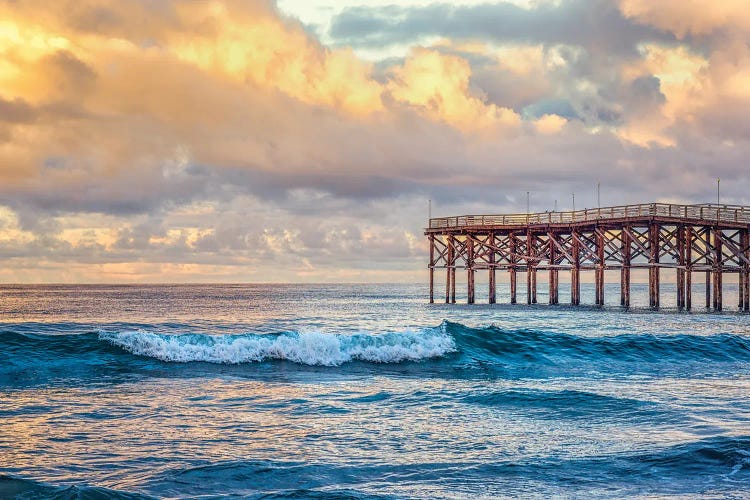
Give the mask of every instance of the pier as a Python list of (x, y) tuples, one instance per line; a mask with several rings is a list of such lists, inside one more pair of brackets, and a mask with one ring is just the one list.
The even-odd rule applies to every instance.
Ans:
[(580, 305), (580, 287), (582, 272), (593, 271), (595, 286), (595, 305), (604, 306), (605, 270), (620, 270), (620, 306), (630, 308), (631, 269), (648, 270), (649, 307), (659, 309), (661, 269), (676, 270), (677, 306), (678, 310), (690, 310), (699, 305), (692, 298), (693, 278), (705, 279), (705, 308), (720, 312), (724, 307), (722, 294), (724, 273), (739, 274), (739, 311), (750, 311), (750, 207), (709, 204), (690, 205), (651, 203), (574, 211), (494, 215), (472, 215), (431, 218), (424, 234), (429, 238), (429, 261), (430, 303), (435, 302), (435, 269), (445, 269), (445, 303), (456, 303), (456, 270), (461, 269), (467, 272), (467, 304), (475, 303), (475, 274), (487, 271), (489, 284), (488, 299), (491, 304), (496, 303), (496, 272), (509, 272), (511, 304), (517, 303), (519, 273), (526, 282), (526, 304), (537, 304), (537, 272), (548, 272), (549, 304), (559, 304), (559, 272), (570, 272), (570, 305)]

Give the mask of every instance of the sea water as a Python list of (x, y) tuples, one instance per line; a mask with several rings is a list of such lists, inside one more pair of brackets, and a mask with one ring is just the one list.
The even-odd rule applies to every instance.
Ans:
[[(617, 308), (617, 286), (606, 288), (608, 307), (430, 304), (423, 285), (156, 285), (148, 286), (0, 286), (0, 498), (40, 498), (243, 497), (254, 498), (431, 498), (692, 496), (750, 497), (750, 315)], [(646, 287), (634, 285), (634, 303), (646, 302)], [(728, 285), (724, 303), (735, 300)], [(507, 302), (507, 289), (502, 288), (498, 300)], [(584, 284), (584, 301), (594, 288)]]

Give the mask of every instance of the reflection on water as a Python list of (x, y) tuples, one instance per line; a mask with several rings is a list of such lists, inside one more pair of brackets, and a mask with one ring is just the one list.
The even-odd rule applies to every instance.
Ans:
[[(750, 495), (750, 317), (737, 314), (673, 314), (652, 312), (515, 306), (425, 305), (423, 286), (341, 286), (9, 287), (0, 289), (0, 345), (3, 357), (0, 373), (0, 497), (16, 494), (50, 496), (76, 484), (67, 494), (139, 494), (167, 497), (231, 494), (243, 496), (337, 494), (347, 496), (444, 497), (516, 495)], [(328, 365), (320, 361), (352, 347), (352, 338), (373, 357), (353, 357)], [(257, 340), (271, 340), (262, 359), (238, 358), (238, 349), (252, 349)], [(454, 348), (430, 354), (424, 340), (449, 338)], [(187, 342), (192, 357), (170, 362), (163, 352), (183, 353)], [(411, 352), (412, 358), (386, 357), (394, 352)], [(292, 344), (296, 358), (286, 356)]]

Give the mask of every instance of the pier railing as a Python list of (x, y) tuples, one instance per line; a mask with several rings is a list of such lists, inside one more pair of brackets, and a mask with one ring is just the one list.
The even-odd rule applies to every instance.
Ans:
[(661, 203), (642, 204), (594, 208), (573, 211), (488, 215), (469, 215), (434, 218), (429, 220), (429, 229), (487, 226), (525, 226), (537, 224), (561, 224), (602, 221), (600, 220), (654, 217), (693, 220), (703, 220), (708, 223), (722, 222), (750, 224), (750, 206), (705, 204), (689, 205)]

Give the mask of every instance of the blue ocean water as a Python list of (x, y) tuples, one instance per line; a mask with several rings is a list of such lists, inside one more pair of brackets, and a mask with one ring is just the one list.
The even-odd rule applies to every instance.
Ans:
[[(426, 304), (426, 289), (420, 285), (157, 285), (149, 286), (0, 286), (0, 498), (212, 498), (230, 495), (251, 498), (431, 498), (695, 496), (747, 497), (750, 489), (750, 316), (734, 313), (714, 314), (632, 310), (513, 305)], [(634, 299), (645, 303), (645, 287), (635, 287)], [(607, 301), (616, 303), (617, 286), (607, 289)], [(505, 288), (498, 300), (508, 300)]]

